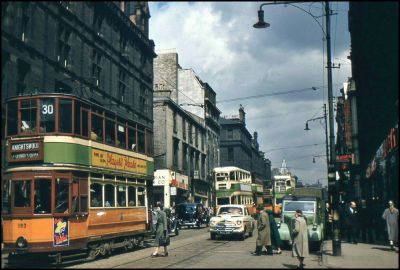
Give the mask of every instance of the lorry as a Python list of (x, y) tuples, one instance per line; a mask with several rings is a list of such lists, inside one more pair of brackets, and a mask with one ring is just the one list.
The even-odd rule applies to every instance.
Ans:
[(297, 188), (292, 190), (291, 194), (284, 196), (282, 200), (282, 210), (280, 219), (277, 224), (280, 237), (283, 242), (288, 245), (292, 245), (294, 222), (294, 214), (297, 209), (301, 209), (306, 220), (308, 231), (310, 250), (319, 249), (324, 238), (325, 216), (324, 212), (325, 204), (325, 189), (321, 188), (315, 188), (307, 187), (305, 188)]

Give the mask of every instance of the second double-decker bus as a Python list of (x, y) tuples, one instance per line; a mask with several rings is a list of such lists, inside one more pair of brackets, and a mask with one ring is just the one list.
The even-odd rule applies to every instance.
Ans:
[(71, 95), (57, 93), (13, 97), (6, 100), (6, 166), (2, 180), (3, 204), (2, 210), (4, 251), (14, 254), (44, 254), (52, 256), (60, 262), (62, 257), (75, 256), (72, 251), (87, 255), (91, 258), (111, 253), (115, 248), (122, 247), (130, 249), (143, 242), (145, 233), (149, 230), (149, 218), (147, 208), (147, 182), (152, 181), (154, 168), (153, 163), (152, 130), (88, 100)]
[(224, 167), (217, 167), (213, 169), (214, 177), (215, 197), (216, 207), (227, 204), (240, 204), (245, 205), (249, 208), (253, 208), (254, 204), (254, 198), (252, 188), (252, 182), (251, 173), (248, 171), (237, 167), (229, 166)]

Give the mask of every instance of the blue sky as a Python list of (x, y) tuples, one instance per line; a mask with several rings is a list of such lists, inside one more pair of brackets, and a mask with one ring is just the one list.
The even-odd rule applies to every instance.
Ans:
[[(310, 131), (304, 131), (306, 120), (323, 115), (323, 105), (327, 100), (326, 44), (321, 28), (311, 15), (293, 6), (275, 5), (264, 6), (265, 20), (272, 25), (265, 29), (256, 29), (251, 26), (257, 21), (257, 11), (263, 2), (149, 2), (150, 12), (150, 38), (155, 41), (156, 50), (176, 48), (181, 68), (192, 68), (201, 79), (209, 84), (217, 94), (217, 105), (223, 115), (237, 115), (240, 104), (244, 106), (246, 114), (246, 126), (250, 133), (258, 132), (260, 148), (271, 161), (273, 167), (279, 167), (283, 158), (292, 172), (307, 184), (319, 180), (326, 184), (325, 136), (324, 121), (309, 122)], [(333, 69), (333, 95), (338, 96), (344, 83), (351, 74), (350, 61), (346, 58), (350, 53), (350, 38), (347, 21), (348, 2), (330, 2), (330, 6), (335, 15), (331, 17), (331, 43), (332, 60), (335, 65), (340, 64), (340, 68)], [(323, 4), (316, 2), (312, 3), (308, 2), (295, 5), (314, 15), (319, 23), (324, 27)], [(224, 100), (258, 95), (262, 97), (243, 99), (229, 102)], [(312, 163), (313, 155), (320, 156), (315, 158), (316, 163)], [(313, 86), (318, 90), (310, 90)]]

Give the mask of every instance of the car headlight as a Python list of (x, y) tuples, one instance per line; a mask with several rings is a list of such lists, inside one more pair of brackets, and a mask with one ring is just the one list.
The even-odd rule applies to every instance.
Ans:
[(277, 224), (278, 230), (280, 228), (281, 224), (281, 222), (278, 222)]
[(317, 224), (313, 224), (312, 230), (316, 230), (318, 225)]
[(236, 224), (237, 222), (237, 225), (241, 225), (242, 223), (242, 221), (241, 220), (237, 220)]
[(16, 244), (18, 248), (26, 248), (28, 243), (27, 244), (27, 240), (23, 237), (22, 236), (18, 238), (16, 242)]
[(214, 226), (216, 224), (215, 220), (210, 220), (210, 225)]

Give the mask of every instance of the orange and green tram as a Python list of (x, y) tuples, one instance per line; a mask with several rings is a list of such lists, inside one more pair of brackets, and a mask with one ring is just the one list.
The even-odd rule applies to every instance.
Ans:
[(153, 178), (154, 167), (153, 154), (153, 134), (150, 128), (125, 118), (93, 102), (71, 95), (57, 93), (15, 97), (6, 100), (6, 148), (6, 167), (2, 174), (2, 222), (4, 251), (14, 254), (45, 254), (55, 257), (59, 261), (67, 254), (77, 250), (91, 258), (108, 254), (113, 250), (120, 247), (130, 249), (140, 245), (150, 228), (147, 200), (147, 189)]

